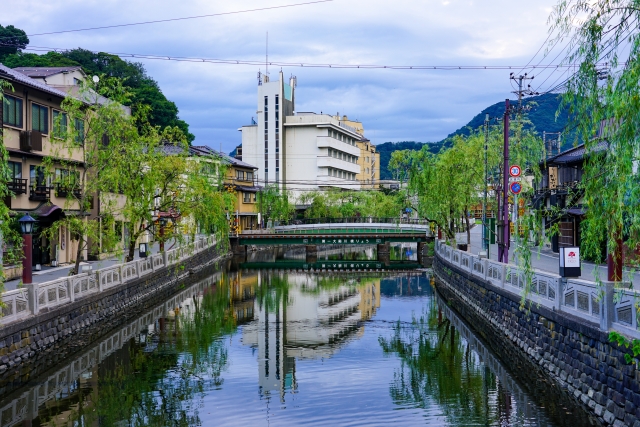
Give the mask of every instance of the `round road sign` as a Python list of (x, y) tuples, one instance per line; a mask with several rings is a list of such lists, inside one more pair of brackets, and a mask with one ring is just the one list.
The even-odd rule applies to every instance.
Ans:
[(521, 168), (517, 165), (512, 165), (509, 170), (510, 176), (513, 177), (519, 177), (521, 173)]
[(514, 194), (518, 194), (521, 192), (522, 188), (521, 184), (518, 182), (512, 182), (510, 185), (510, 191)]

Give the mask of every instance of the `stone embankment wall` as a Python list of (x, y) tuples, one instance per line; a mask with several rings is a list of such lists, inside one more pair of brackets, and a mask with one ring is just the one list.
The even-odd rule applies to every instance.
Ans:
[(185, 284), (201, 279), (204, 275), (211, 274), (217, 263), (227, 253), (216, 245), (196, 253), (176, 264), (159, 269), (145, 276), (85, 297), (13, 323), (0, 328), (0, 384), (18, 376), (24, 379), (33, 374), (42, 371), (77, 351), (114, 327), (136, 315), (149, 306), (163, 301), (182, 288)]
[(434, 260), (435, 283), (441, 294), (477, 331), (494, 349), (499, 354), (516, 364), (513, 369), (539, 371), (561, 394), (594, 415), (594, 421), (603, 425), (640, 427), (640, 372), (637, 366), (626, 362), (624, 354), (632, 354), (630, 350), (609, 341), (607, 332), (601, 330), (596, 322), (591, 324), (577, 317), (535, 304), (524, 310), (520, 310), (520, 300), (517, 296), (441, 259), (437, 254)]

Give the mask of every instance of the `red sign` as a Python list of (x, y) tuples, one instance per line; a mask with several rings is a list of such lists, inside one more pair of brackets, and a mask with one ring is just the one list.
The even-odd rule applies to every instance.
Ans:
[(514, 194), (518, 194), (521, 192), (522, 188), (521, 184), (518, 182), (512, 182), (510, 185), (510, 191)]
[(520, 166), (516, 165), (512, 165), (509, 170), (510, 176), (513, 177), (519, 177), (521, 173), (521, 169)]

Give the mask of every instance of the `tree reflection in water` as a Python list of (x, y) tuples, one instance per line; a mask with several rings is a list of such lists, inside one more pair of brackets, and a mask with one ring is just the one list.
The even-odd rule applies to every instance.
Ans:
[(437, 408), (451, 425), (499, 425), (509, 417), (510, 407), (510, 398), (501, 389), (495, 375), (481, 363), (476, 354), (470, 350), (469, 344), (464, 341), (449, 320), (443, 317), (436, 303), (433, 299), (423, 310), (420, 316), (412, 315), (412, 323), (396, 323), (392, 337), (388, 339), (380, 337), (379, 342), (385, 353), (397, 355), (401, 361), (401, 366), (394, 374), (394, 379), (390, 387), (390, 394), (395, 403), (399, 405), (429, 409)]
[(62, 421), (59, 416), (45, 420), (49, 425), (152, 426), (193, 426), (202, 424), (198, 413), (206, 391), (220, 387), (223, 382), (222, 374), (228, 362), (227, 348), (221, 338), (236, 331), (236, 321), (230, 311), (228, 278), (218, 282), (217, 288), (193, 300), (191, 311), (167, 316), (157, 321), (153, 332), (140, 337), (139, 342), (127, 346), (114, 357), (107, 358), (93, 373), (94, 380), (90, 392), (80, 393), (78, 403), (73, 410), (66, 411), (67, 419)]

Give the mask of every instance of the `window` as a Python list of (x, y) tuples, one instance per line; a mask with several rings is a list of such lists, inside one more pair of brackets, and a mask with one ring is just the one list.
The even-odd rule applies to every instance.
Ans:
[(249, 181), (253, 181), (254, 177), (254, 176), (253, 172), (246, 172), (246, 180)]
[(278, 130), (276, 127), (275, 142), (275, 152), (278, 153), (279, 153), (279, 135)]
[(57, 138), (66, 138), (67, 130), (67, 123), (68, 121), (66, 113), (55, 110), (53, 112), (53, 136)]
[(30, 174), (31, 186), (44, 186), (48, 185), (48, 180), (45, 175), (45, 171), (44, 167), (40, 166), (30, 165)]
[(75, 138), (75, 142), (81, 145), (84, 145), (85, 133), (84, 120), (75, 118), (77, 119), (74, 120), (74, 125), (76, 133)]
[(257, 202), (257, 193), (253, 193), (253, 202)]
[(3, 115), (3, 123), (6, 125), (18, 127), (20, 128), (23, 127), (23, 120), (22, 99), (14, 97), (7, 95), (4, 96)]
[(244, 180), (245, 178), (245, 173), (244, 171), (236, 170), (236, 178), (239, 180)]
[(21, 179), (22, 177), (22, 163), (18, 162), (9, 161), (8, 163), (9, 173), (9, 178), (12, 179)]
[(250, 203), (251, 201), (251, 193), (245, 192), (243, 192), (243, 202), (246, 203)]
[(36, 104), (32, 104), (32, 129), (40, 132), (44, 134), (48, 134), (48, 107), (42, 106)]
[(79, 181), (79, 172), (74, 170), (60, 169), (56, 168), (55, 173), (55, 182), (69, 187), (75, 186)]

